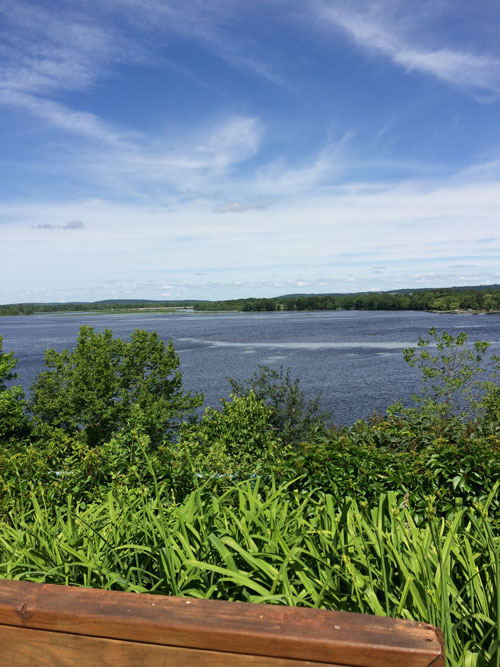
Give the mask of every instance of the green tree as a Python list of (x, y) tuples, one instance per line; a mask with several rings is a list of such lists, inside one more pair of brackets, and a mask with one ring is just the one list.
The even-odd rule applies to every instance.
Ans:
[(418, 348), (408, 348), (403, 351), (404, 357), (410, 366), (418, 368), (422, 371), (422, 395), (415, 398), (422, 408), (427, 408), (438, 416), (445, 417), (458, 414), (463, 418), (471, 417), (477, 408), (479, 399), (489, 384), (480, 379), (487, 370), (484, 363), (489, 344), (485, 341), (475, 341), (472, 346), (467, 344), (467, 335), (464, 331), (454, 337), (444, 330), (441, 334), (433, 327), (429, 332), (433, 340), (419, 338)]
[(7, 353), (3, 351), (3, 337), (0, 335), (0, 392), (8, 389), (5, 383), (13, 380), (18, 376), (13, 370), (18, 362), (14, 357), (14, 353), (12, 352)]
[(0, 443), (5, 443), (14, 439), (19, 440), (26, 435), (29, 429), (29, 420), (26, 414), (26, 403), (23, 389), (19, 386), (10, 386), (7, 384), (17, 378), (17, 374), (13, 370), (19, 361), (14, 356), (13, 352), (3, 352), (3, 337), (0, 336)]
[(73, 436), (78, 436), (91, 446), (101, 445), (122, 429), (134, 427), (147, 435), (154, 446), (173, 438), (179, 426), (179, 421), (202, 404), (202, 396), (182, 392), (182, 376), (178, 370), (179, 362), (171, 341), (167, 346), (156, 333), (139, 330), (133, 332), (129, 342), (114, 337), (109, 329), (101, 333), (95, 333), (92, 327), (82, 326), (74, 351), (57, 352), (53, 349), (47, 350), (45, 358), (47, 370), (40, 372), (32, 388), (33, 394), (31, 409), (37, 422), (59, 429)]
[(262, 401), (270, 408), (269, 417), (269, 422), (285, 445), (291, 444), (297, 446), (301, 441), (325, 431), (326, 423), (330, 416), (327, 412), (321, 410), (320, 396), (308, 401), (300, 387), (299, 378), (291, 378), (290, 369), (284, 370), (282, 365), (278, 371), (259, 364), (259, 370), (246, 382), (241, 382), (228, 378), (233, 393), (238, 396), (248, 396), (253, 392), (257, 399)]

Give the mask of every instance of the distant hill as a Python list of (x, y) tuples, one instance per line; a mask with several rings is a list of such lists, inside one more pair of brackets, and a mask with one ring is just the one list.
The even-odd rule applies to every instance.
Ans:
[(113, 305), (152, 305), (175, 304), (190, 304), (197, 303), (204, 300), (162, 300), (140, 299), (104, 299), (106, 300), (91, 301), (47, 302), (23, 302), (16, 304), (8, 304), (10, 305), (33, 306), (72, 306)]
[(190, 299), (182, 300), (162, 300), (140, 299), (109, 299), (92, 302), (85, 302), (89, 305), (114, 305), (112, 306), (121, 305), (138, 305), (136, 306), (149, 305), (156, 306), (169, 304), (174, 305), (183, 304), (191, 304), (198, 303), (203, 300)]
[(305, 297), (349, 297), (374, 294), (398, 294), (405, 295), (412, 294), (416, 292), (443, 291), (476, 291), (474, 290), (493, 291), (500, 290), (500, 284), (495, 284), (491, 285), (460, 286), (446, 287), (429, 287), (407, 288), (386, 290), (350, 292), (309, 293), (294, 293), (277, 296), (272, 298), (277, 299), (281, 299)]
[(200, 311), (262, 311), (351, 310), (424, 310), (446, 312), (470, 311), (475, 312), (500, 312), (500, 284), (434, 288), (409, 288), (381, 291), (367, 291), (344, 293), (303, 293), (289, 294), (268, 298), (244, 298), (213, 301), (189, 299), (179, 300), (125, 299), (107, 299), (93, 302), (29, 303), (0, 305), (0, 315), (30, 315), (38, 313), (48, 313), (94, 311), (142, 311), (150, 309), (156, 310), (188, 307)]

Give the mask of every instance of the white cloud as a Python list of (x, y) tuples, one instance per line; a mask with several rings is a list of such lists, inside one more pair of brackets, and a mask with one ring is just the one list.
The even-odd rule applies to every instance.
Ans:
[(270, 209), (247, 211), (244, 224), (235, 224), (232, 216), (216, 216), (208, 202), (192, 201), (172, 210), (142, 203), (122, 205), (101, 201), (72, 202), (72, 219), (89, 221), (77, 246), (64, 246), (70, 242), (67, 230), (68, 203), (47, 205), (42, 203), (4, 205), (0, 211), (0, 220), (16, 220), (15, 224), (3, 224), (2, 242), (30, 242), (35, 253), (41, 252), (38, 243), (48, 239), (44, 225), (53, 225), (50, 241), (60, 239), (62, 245), (46, 247), (48, 265), (66, 261), (64, 257), (50, 258), (52, 254), (67, 251), (70, 266), (72, 253), (77, 252), (82, 265), (94, 268), (96, 261), (88, 261), (98, 253), (109, 254), (109, 269), (154, 271), (166, 266), (176, 271), (213, 271), (221, 266), (232, 265), (236, 277), (244, 267), (274, 267), (303, 265), (310, 267), (345, 261), (342, 256), (347, 255), (350, 262), (362, 257), (371, 276), (375, 262), (391, 268), (383, 273), (389, 276), (394, 262), (447, 260), (447, 264), (460, 263), (460, 257), (474, 255), (473, 262), (479, 266), (478, 258), (489, 258), (495, 251), (494, 244), (480, 243), (479, 238), (494, 238), (497, 234), (500, 205), (500, 189), (497, 184), (474, 184), (454, 186), (446, 182), (433, 184), (387, 185), (384, 190), (374, 192), (370, 189), (352, 194), (341, 187), (327, 191), (281, 200)]
[[(361, 47), (382, 53), (396, 63), (409, 71), (414, 70), (423, 72), (458, 86), (473, 89), (482, 89), (496, 94), (500, 93), (500, 60), (496, 55), (471, 51), (467, 45), (461, 48), (443, 45), (436, 40), (435, 44), (428, 45), (432, 32), (432, 17), (425, 13), (413, 12), (406, 3), (360, 3), (354, 11), (344, 3), (333, 4), (324, 0), (320, 5), (320, 17), (340, 29), (354, 40)], [(439, 34), (441, 41), (445, 34), (441, 31)], [(367, 7), (363, 12), (363, 6)]]
[(7, 0), (2, 5), (6, 26), (0, 34), (3, 44), (0, 71), (0, 104), (18, 107), (47, 122), (50, 126), (84, 137), (115, 144), (126, 142), (130, 133), (114, 128), (94, 114), (87, 111), (73, 109), (56, 98), (62, 93), (72, 91), (87, 91), (108, 76), (118, 62), (136, 62), (142, 57), (132, 39), (115, 29), (108, 20), (100, 24), (97, 16), (77, 7), (70, 9), (60, 4), (49, 9), (23, 0), (14, 3)]
[(262, 135), (262, 127), (258, 118), (246, 117), (233, 117), (210, 133), (206, 141), (195, 146), (195, 155), (199, 155), (204, 166), (208, 164), (218, 167), (225, 167), (229, 164), (248, 159), (254, 156), (259, 147)]
[(2, 89), (41, 95), (60, 90), (84, 90), (94, 85), (98, 79), (108, 72), (109, 64), (118, 59), (132, 60), (136, 57), (133, 44), (109, 24), (100, 25), (95, 16), (77, 8), (69, 10), (60, 4), (56, 7), (48, 8), (21, 0), (14, 3), (7, 0), (2, 4), (6, 28), (2, 33), (4, 55), (2, 71)]
[(224, 176), (236, 165), (250, 159), (259, 151), (263, 138), (263, 126), (257, 117), (232, 116), (194, 131), (192, 127), (187, 133), (179, 133), (175, 139), (168, 136), (151, 138), (143, 136), (141, 141), (129, 140), (118, 141), (113, 145), (91, 149), (77, 156), (79, 169), (85, 172), (88, 178), (100, 184), (104, 183), (118, 194), (134, 195), (138, 198), (166, 202), (189, 199), (207, 199), (207, 193), (228, 187)]
[(64, 105), (48, 99), (40, 98), (30, 94), (11, 90), (4, 90), (0, 89), (0, 101), (8, 105), (20, 107), (42, 119), (48, 121), (50, 125), (71, 133), (118, 146), (126, 146), (126, 134), (121, 136), (118, 132), (93, 114), (86, 112), (72, 110)]
[(474, 88), (484, 88), (497, 93), (500, 92), (500, 76), (498, 72), (500, 67), (500, 59), (466, 52), (457, 52), (450, 49), (438, 49), (426, 52), (413, 49), (406, 50), (402, 47), (391, 54), (396, 62), (410, 69), (422, 70), (451, 83)]
[(285, 160), (275, 160), (257, 170), (254, 181), (254, 185), (259, 192), (265, 192), (267, 196), (292, 195), (313, 189), (333, 182), (338, 182), (341, 176), (345, 176), (352, 166), (352, 159), (348, 155), (347, 148), (351, 134), (347, 134), (337, 142), (330, 142), (318, 151), (307, 158), (303, 158), (302, 163), (290, 165)]
[(231, 201), (220, 205), (213, 208), (214, 213), (240, 213), (250, 211), (264, 210), (268, 208), (272, 205), (272, 201), (239, 202), (241, 201)]

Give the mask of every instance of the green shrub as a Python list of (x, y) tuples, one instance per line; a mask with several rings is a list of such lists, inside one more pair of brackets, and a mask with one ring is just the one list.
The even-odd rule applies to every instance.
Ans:
[(269, 422), (276, 431), (277, 437), (286, 445), (290, 444), (296, 446), (302, 441), (323, 434), (330, 414), (320, 409), (320, 396), (308, 401), (301, 389), (299, 379), (291, 377), (290, 368), (285, 372), (282, 365), (278, 371), (265, 366), (259, 366), (259, 370), (247, 382), (241, 382), (228, 378), (233, 393), (238, 396), (248, 396), (252, 391), (258, 400), (264, 401), (269, 408)]
[(18, 362), (12, 352), (7, 353), (3, 352), (3, 337), (0, 335), (0, 446), (6, 447), (13, 443), (21, 441), (29, 433), (30, 427), (30, 422), (26, 410), (26, 405), (24, 392), (20, 386), (11, 386), (7, 384), (16, 379), (18, 375), (13, 371)]
[(91, 446), (100, 445), (124, 429), (137, 425), (149, 436), (155, 445), (174, 438), (181, 420), (190, 415), (202, 402), (202, 396), (183, 393), (181, 375), (178, 370), (179, 360), (171, 342), (166, 346), (156, 333), (139, 330), (134, 331), (129, 342), (113, 337), (110, 330), (96, 334), (92, 327), (82, 326), (74, 351), (55, 352), (54, 348), (46, 351), (46, 369), (39, 374), (32, 388), (33, 398), (30, 407), (38, 423), (50, 425), (84, 441)]
[(282, 452), (282, 446), (278, 436), (270, 422), (271, 408), (257, 398), (254, 392), (250, 391), (246, 396), (232, 396), (231, 400), (223, 401), (221, 412), (208, 407), (199, 424), (186, 424), (182, 427), (178, 444), (174, 450), (175, 458), (172, 462), (176, 493), (188, 492), (202, 482), (214, 488), (224, 488), (234, 482), (263, 474), (269, 476)]

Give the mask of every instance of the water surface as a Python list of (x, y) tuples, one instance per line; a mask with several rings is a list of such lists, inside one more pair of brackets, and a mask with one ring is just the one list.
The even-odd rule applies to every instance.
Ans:
[(419, 374), (403, 361), (402, 349), (417, 344), (419, 336), (426, 336), (432, 326), (455, 335), (462, 330), (467, 332), (471, 340), (489, 340), (495, 352), (500, 355), (500, 315), (442, 314), (408, 311), (333, 311), (304, 313), (158, 313), (47, 315), (0, 317), (0, 335), (4, 337), (4, 351), (13, 350), (19, 359), (19, 380), (27, 389), (43, 366), (44, 351), (50, 346), (58, 350), (74, 347), (80, 325), (91, 325), (99, 332), (109, 327), (116, 336), (127, 338), (135, 328), (156, 330), (162, 339), (171, 339), (180, 357), (185, 388), (204, 392), (206, 405), (219, 406), (220, 398), (228, 396), (230, 388), (226, 378), (231, 377), (241, 380), (251, 376), (260, 363), (275, 368), (288, 367), (299, 377), (305, 393), (311, 397), (321, 392), (323, 406), (331, 412), (335, 421), (350, 423), (375, 411), (380, 412), (400, 397), (409, 403), (411, 395), (419, 387)]

